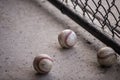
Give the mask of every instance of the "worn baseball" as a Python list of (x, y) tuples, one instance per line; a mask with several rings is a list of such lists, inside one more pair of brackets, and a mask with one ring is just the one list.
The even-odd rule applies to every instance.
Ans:
[(65, 29), (67, 30), (63, 30), (58, 36), (58, 41), (62, 48), (70, 48), (74, 46), (76, 44), (77, 40), (77, 36), (75, 32), (69, 29)]
[(40, 54), (40, 55), (35, 57), (33, 62), (33, 66), (35, 70), (39, 73), (44, 74), (50, 72), (50, 71), (52, 68), (53, 61), (51, 57), (46, 54)]
[(117, 57), (116, 53), (112, 48), (108, 47), (104, 47), (100, 49), (97, 54), (98, 61), (100, 65), (105, 67), (109, 67), (116, 63), (117, 61)]

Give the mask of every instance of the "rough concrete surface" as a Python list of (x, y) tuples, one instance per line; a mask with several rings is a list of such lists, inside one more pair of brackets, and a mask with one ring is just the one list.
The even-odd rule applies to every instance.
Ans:
[[(110, 68), (101, 68), (98, 63), (97, 60), (96, 54), (98, 49), (105, 46), (104, 44), (103, 44), (98, 40), (92, 36), (90, 34), (75, 23), (66, 16), (64, 15), (47, 1), (43, 0), (0, 0), (0, 80), (120, 80), (120, 63), (119, 59), (116, 65), (115, 65)], [(33, 64), (33, 60), (36, 55), (42, 54), (46, 54), (50, 55), (54, 60), (54, 64), (52, 69), (50, 73), (45, 75), (41, 75), (37, 74), (32, 65)], [(69, 49), (62, 49), (59, 44), (57, 39), (58, 35), (62, 30), (66, 29), (69, 28), (73, 30), (77, 33), (78, 37), (78, 41), (76, 45), (73, 48)]]

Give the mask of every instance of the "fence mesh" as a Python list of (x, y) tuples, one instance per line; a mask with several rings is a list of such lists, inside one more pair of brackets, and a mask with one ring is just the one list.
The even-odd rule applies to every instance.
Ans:
[(82, 12), (82, 15), (87, 17), (89, 20), (95, 24), (99, 25), (99, 29), (100, 28), (108, 33), (109, 33), (112, 38), (118, 38), (120, 41), (120, 13), (119, 0), (59, 0), (67, 6), (71, 8), (75, 11), (77, 12), (75, 13), (79, 13), (81, 14)]

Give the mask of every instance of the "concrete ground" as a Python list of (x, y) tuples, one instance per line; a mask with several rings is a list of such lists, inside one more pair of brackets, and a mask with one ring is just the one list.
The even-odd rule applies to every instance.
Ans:
[[(96, 54), (98, 49), (105, 46), (104, 44), (103, 44), (98, 40), (92, 36), (90, 34), (75, 23), (66, 16), (64, 15), (47, 1), (43, 0), (0, 0), (0, 80), (120, 80), (120, 63), (119, 59), (116, 65), (115, 65), (110, 68), (101, 68), (98, 63), (97, 60)], [(52, 69), (50, 73), (46, 75), (41, 75), (37, 74), (32, 65), (33, 64), (33, 60), (36, 55), (42, 54), (46, 54), (50, 55), (54, 60), (54, 64)], [(73, 30), (77, 33), (78, 37), (78, 41), (76, 45), (73, 48), (69, 49), (62, 49), (59, 44), (57, 39), (58, 35), (62, 30), (66, 29), (69, 28)]]

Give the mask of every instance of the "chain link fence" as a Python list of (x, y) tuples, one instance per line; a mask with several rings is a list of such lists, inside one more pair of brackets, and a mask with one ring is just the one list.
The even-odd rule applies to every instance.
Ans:
[(119, 8), (120, 10), (119, 3), (118, 5), (116, 4), (120, 2), (117, 0), (60, 0), (64, 3), (65, 3), (66, 6), (68, 6), (73, 9), (78, 13), (82, 14), (84, 16), (88, 17), (90, 21), (91, 21), (96, 24), (100, 26), (99, 27), (109, 33), (113, 38), (117, 36), (120, 40), (120, 12)]
[(80, 25), (94, 36), (104, 43), (108, 46), (112, 47), (119, 55), (120, 53), (120, 8), (119, 4), (120, 6), (119, 0), (47, 0), (50, 2), (55, 6), (64, 14), (65, 14), (73, 20)]

